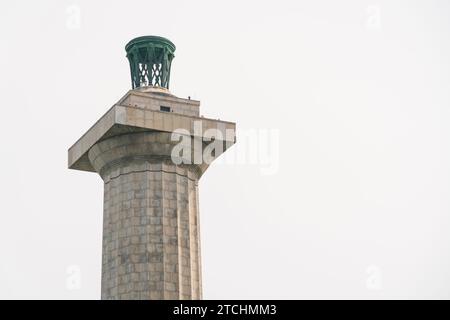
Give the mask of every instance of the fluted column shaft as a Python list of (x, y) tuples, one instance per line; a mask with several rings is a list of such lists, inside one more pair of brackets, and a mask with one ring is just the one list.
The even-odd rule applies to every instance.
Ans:
[(104, 181), (104, 211), (103, 234), (102, 275), (102, 299), (201, 299), (201, 277), (198, 205), (198, 181), (200, 174), (199, 167), (192, 165), (175, 165), (170, 159), (170, 152), (174, 144), (167, 133), (137, 133), (110, 138), (98, 143), (89, 151), (89, 159)]

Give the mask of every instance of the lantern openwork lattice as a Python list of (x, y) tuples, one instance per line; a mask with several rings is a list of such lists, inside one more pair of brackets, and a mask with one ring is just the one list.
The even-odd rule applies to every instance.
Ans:
[(170, 73), (171, 64), (176, 47), (172, 42), (165, 38), (156, 36), (144, 36), (133, 39), (125, 47), (130, 66), (132, 85), (133, 89), (140, 87), (149, 86), (159, 87), (169, 89)]

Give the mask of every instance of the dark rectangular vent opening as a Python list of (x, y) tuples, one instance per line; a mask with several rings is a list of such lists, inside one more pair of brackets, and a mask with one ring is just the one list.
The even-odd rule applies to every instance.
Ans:
[(166, 106), (160, 106), (160, 111), (167, 112), (171, 112), (171, 108)]

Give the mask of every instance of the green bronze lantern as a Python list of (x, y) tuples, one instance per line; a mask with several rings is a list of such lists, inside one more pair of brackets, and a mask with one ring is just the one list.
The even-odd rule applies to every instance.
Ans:
[(127, 44), (125, 48), (130, 65), (132, 84), (133, 89), (150, 86), (169, 89), (170, 71), (172, 59), (174, 58), (175, 46), (172, 42), (165, 38), (156, 36), (144, 36), (133, 39)]

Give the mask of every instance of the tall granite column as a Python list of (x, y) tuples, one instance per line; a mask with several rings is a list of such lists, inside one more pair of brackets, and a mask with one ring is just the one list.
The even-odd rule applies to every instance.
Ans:
[(104, 181), (104, 208), (102, 278), (102, 299), (201, 299), (200, 253), (197, 185), (199, 177), (199, 168), (194, 165), (175, 165), (170, 158), (171, 151), (174, 144), (170, 139), (170, 133), (133, 133), (104, 140), (94, 145), (89, 152), (89, 159)]
[[(68, 167), (77, 170), (99, 173), (104, 182), (104, 209), (101, 295), (103, 299), (201, 299), (201, 267), (198, 200), (198, 182), (211, 161), (235, 143), (235, 123), (200, 116), (200, 101), (177, 97), (169, 91), (170, 69), (176, 46), (167, 39), (155, 36), (146, 36), (133, 39), (125, 47), (130, 65), (132, 88), (71, 146), (68, 153)], [(186, 145), (194, 164), (185, 160), (190, 157), (184, 155)], [(211, 157), (203, 158), (203, 151), (211, 151)], [(217, 150), (208, 146), (214, 140), (213, 146), (224, 146)], [(182, 156), (173, 151), (181, 145)], [(195, 159), (199, 153), (201, 160)]]

